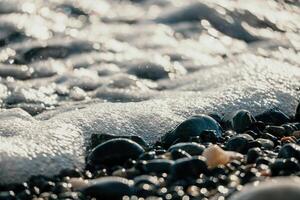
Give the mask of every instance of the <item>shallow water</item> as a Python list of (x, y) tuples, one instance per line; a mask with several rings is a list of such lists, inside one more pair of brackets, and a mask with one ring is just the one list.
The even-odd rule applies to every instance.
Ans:
[(0, 183), (6, 183), (22, 181), (34, 174), (54, 175), (61, 169), (76, 166), (80, 168), (84, 166), (85, 151), (92, 133), (107, 133), (119, 135), (139, 135), (152, 142), (187, 117), (196, 114), (216, 112), (223, 113), (242, 108), (257, 114), (268, 108), (277, 107), (292, 115), (299, 100), (300, 76), (300, 6), (298, 2), (266, 1), (198, 1), (160, 0), (128, 1), (105, 0), (73, 1), (2, 1), (0, 6), (0, 100), (2, 109), (0, 113)]

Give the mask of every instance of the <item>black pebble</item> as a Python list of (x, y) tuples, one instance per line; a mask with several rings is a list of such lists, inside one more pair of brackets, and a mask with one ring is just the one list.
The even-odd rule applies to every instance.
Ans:
[(174, 150), (179, 150), (179, 149), (183, 150), (189, 154), (193, 156), (196, 155), (201, 155), (203, 152), (205, 148), (206, 147), (197, 143), (191, 142), (184, 142), (182, 143), (178, 143), (174, 145), (173, 145), (167, 150), (170, 152)]
[(300, 161), (300, 146), (297, 144), (285, 144), (280, 150), (278, 154), (278, 158), (290, 158), (294, 157), (295, 158), (299, 161)]
[(208, 172), (208, 169), (206, 164), (206, 160), (204, 157), (200, 156), (196, 157), (197, 156), (190, 158), (185, 158), (177, 160), (171, 169), (171, 174), (172, 178), (177, 179), (184, 179), (190, 177), (194, 178), (197, 177), (202, 173), (204, 173), (204, 174)]
[(249, 143), (252, 141), (253, 141), (253, 139), (250, 135), (246, 134), (240, 134), (233, 137), (228, 140), (225, 146), (227, 150), (234, 151), (244, 154), (246, 154), (248, 150), (250, 147)]
[(241, 133), (247, 130), (251, 125), (253, 123), (256, 121), (255, 119), (249, 111), (245, 110), (238, 110), (238, 111), (230, 113), (225, 114), (223, 118), (223, 122), (225, 125), (227, 129), (231, 129), (237, 131), (235, 132)]
[(168, 147), (175, 143), (176, 141), (180, 142), (184, 142), (188, 141), (191, 137), (196, 137), (201, 135), (203, 131), (208, 130), (213, 130), (216, 135), (216, 137), (221, 137), (222, 135), (222, 129), (218, 122), (213, 119), (212, 117), (205, 115), (198, 115), (190, 118), (186, 120), (177, 126), (173, 131), (169, 132), (162, 138), (162, 142), (164, 146)]
[(133, 141), (128, 139), (112, 139), (101, 144), (94, 148), (88, 156), (87, 161), (88, 165), (92, 166), (97, 165), (108, 165), (108, 166), (121, 164), (119, 165), (121, 165), (129, 159), (137, 159), (143, 152), (144, 154), (144, 150), (140, 145)]
[(118, 199), (122, 199), (122, 197), (126, 195), (129, 196), (133, 194), (133, 192), (130, 181), (124, 178), (116, 177), (105, 177), (97, 179), (96, 179), (92, 181), (91, 182), (87, 187), (82, 190), (83, 194), (87, 196), (94, 197), (98, 198), (96, 199), (107, 200)]

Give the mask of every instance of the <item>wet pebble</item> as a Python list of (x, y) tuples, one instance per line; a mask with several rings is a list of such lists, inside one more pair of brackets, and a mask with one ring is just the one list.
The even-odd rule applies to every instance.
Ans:
[(216, 137), (221, 137), (222, 135), (222, 131), (221, 127), (217, 121), (216, 121), (212, 118), (206, 115), (197, 115), (199, 116), (194, 116), (186, 120), (177, 126), (173, 131), (168, 133), (163, 137), (162, 141), (165, 146), (171, 146), (174, 142), (178, 141), (184, 142), (188, 141), (190, 137), (196, 137), (201, 135), (203, 131), (210, 130), (214, 131)]
[(87, 161), (90, 166), (101, 165), (111, 165), (122, 164), (129, 159), (137, 159), (143, 152), (144, 154), (144, 149), (140, 145), (133, 141), (128, 139), (113, 139), (105, 142), (99, 145), (93, 149), (87, 158)]
[(265, 124), (278, 126), (289, 122), (290, 120), (289, 116), (288, 116), (280, 110), (275, 108), (266, 111), (254, 117), (257, 121), (261, 121), (265, 123)]
[(90, 182), (88, 186), (82, 189), (83, 194), (87, 196), (94, 197), (105, 200), (119, 199), (123, 199), (121, 198), (126, 195), (129, 196), (133, 194), (133, 191), (132, 186), (133, 182), (128, 180), (128, 179), (117, 177), (102, 177), (104, 178), (95, 179)]
[(206, 147), (202, 145), (194, 142), (185, 142), (181, 143), (178, 143), (174, 145), (173, 145), (167, 150), (170, 152), (174, 150), (178, 150), (180, 149), (185, 151), (189, 154), (193, 156), (196, 155), (201, 155), (205, 148)]
[(222, 120), (227, 128), (230, 129), (234, 130), (239, 133), (240, 133), (248, 129), (251, 125), (253, 123), (256, 121), (255, 119), (249, 111), (245, 110), (239, 110), (234, 112), (225, 114)]
[(194, 178), (198, 176), (202, 173), (206, 173), (209, 171), (208, 170), (205, 157), (200, 156), (196, 157), (197, 156), (190, 158), (185, 158), (179, 159), (176, 161), (175, 162), (171, 169), (171, 174), (172, 178), (177, 179), (183, 179), (187, 178), (192, 177)]
[(246, 154), (248, 150), (251, 146), (250, 147), (250, 142), (254, 140), (250, 135), (246, 134), (239, 134), (229, 139), (225, 145), (226, 149), (231, 151), (235, 151), (244, 154)]
[(295, 158), (299, 161), (300, 161), (300, 146), (297, 144), (285, 144), (280, 150), (278, 154), (278, 157), (281, 158), (290, 158), (294, 157)]

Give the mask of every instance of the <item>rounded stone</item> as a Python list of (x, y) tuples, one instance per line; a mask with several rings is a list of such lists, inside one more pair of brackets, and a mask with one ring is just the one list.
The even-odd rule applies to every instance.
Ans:
[(234, 151), (244, 154), (246, 154), (250, 146), (250, 144), (249, 143), (254, 140), (250, 135), (246, 134), (240, 134), (233, 137), (228, 140), (225, 146), (227, 150)]
[(298, 200), (300, 196), (300, 179), (297, 177), (290, 177), (288, 178), (275, 178), (261, 183), (257, 186), (249, 185), (243, 188), (241, 192), (237, 192), (236, 194), (229, 198), (229, 200), (271, 200), (269, 199), (276, 200), (281, 200), (285, 199), (292, 200)]
[(256, 162), (256, 161), (259, 157), (260, 156), (262, 155), (262, 150), (261, 152), (260, 148), (255, 147), (257, 148), (252, 148), (248, 150), (246, 160), (248, 164), (251, 164)]
[(102, 177), (104, 178), (95, 179), (90, 182), (88, 186), (82, 189), (82, 193), (87, 196), (94, 197), (98, 199), (108, 200), (115, 199), (122, 199), (122, 197), (126, 195), (129, 196), (133, 194), (132, 184), (128, 179), (117, 177)]
[(276, 126), (284, 124), (289, 122), (290, 120), (290, 118), (284, 113), (280, 110), (275, 108), (274, 109), (270, 109), (254, 117), (257, 121), (261, 121), (265, 123), (265, 124), (272, 125), (276, 125)]
[(127, 139), (112, 139), (101, 144), (94, 148), (88, 156), (87, 161), (88, 165), (92, 166), (97, 165), (109, 165), (107, 166), (122, 164), (128, 160), (129, 159), (137, 159), (144, 151), (143, 147), (131, 140)]
[(255, 119), (249, 111), (245, 110), (238, 110), (238, 111), (230, 113), (224, 115), (223, 120), (224, 123), (227, 128), (230, 129), (234, 130), (239, 133), (243, 132), (248, 129), (251, 125), (253, 123), (256, 121)]
[(297, 144), (285, 144), (280, 150), (278, 154), (278, 158), (290, 158), (294, 157), (295, 158), (299, 161), (300, 161), (300, 146)]
[(143, 171), (145, 171), (147, 173), (168, 173), (170, 171), (171, 167), (174, 163), (174, 161), (163, 159), (156, 159), (146, 162), (143, 166)]
[(191, 137), (196, 137), (201, 135), (203, 131), (210, 130), (214, 131), (216, 135), (216, 137), (221, 137), (222, 135), (222, 129), (219, 123), (211, 117), (206, 115), (199, 115), (191, 117), (190, 118), (184, 121), (176, 127), (173, 131), (168, 133), (163, 137), (162, 141), (164, 145), (168, 147), (175, 143), (176, 141), (180, 142), (184, 142), (188, 141)]
[(205, 148), (206, 147), (202, 145), (194, 142), (181, 142), (183, 143), (178, 143), (174, 145), (173, 145), (167, 150), (170, 152), (174, 150), (179, 150), (179, 149), (183, 150), (189, 154), (193, 156), (196, 155), (201, 155)]
[(204, 174), (208, 172), (208, 168), (206, 163), (206, 159), (204, 157), (200, 156), (197, 157), (196, 156), (189, 158), (185, 158), (179, 159), (176, 161), (175, 162), (171, 169), (171, 174), (173, 179), (184, 179), (190, 177), (194, 178), (198, 177), (201, 173), (205, 173)]

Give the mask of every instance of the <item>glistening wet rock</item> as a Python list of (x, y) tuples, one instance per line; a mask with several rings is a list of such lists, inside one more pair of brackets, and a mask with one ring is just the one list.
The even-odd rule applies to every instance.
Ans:
[(131, 186), (132, 186), (133, 182), (129, 181), (128, 179), (117, 177), (104, 177), (102, 178), (96, 179), (90, 182), (88, 186), (82, 189), (82, 192), (86, 195), (92, 197), (96, 197), (97, 199), (110, 200), (114, 199), (119, 200), (117, 199), (122, 199), (122, 197), (126, 195), (129, 196), (133, 194), (133, 190)]
[(285, 113), (280, 110), (276, 108), (272, 109), (270, 109), (254, 117), (257, 121), (261, 121), (265, 123), (265, 124), (272, 125), (277, 125), (275, 126), (281, 125), (285, 123), (291, 122), (290, 121), (290, 117), (285, 114)]
[(206, 147), (202, 145), (194, 142), (184, 142), (182, 143), (178, 143), (174, 145), (173, 145), (167, 150), (170, 152), (174, 150), (178, 150), (180, 149), (185, 151), (191, 155), (193, 156), (194, 155), (201, 155), (203, 151), (205, 148)]
[(281, 158), (290, 158), (294, 157), (295, 158), (299, 161), (300, 161), (300, 146), (297, 144), (285, 144), (280, 150), (278, 154), (278, 157)]
[(225, 145), (226, 149), (231, 151), (235, 151), (244, 154), (246, 154), (249, 148), (251, 148), (250, 143), (250, 142), (254, 140), (250, 135), (246, 134), (239, 134), (229, 139)]
[(87, 158), (87, 161), (88, 165), (92, 166), (99, 165), (111, 165), (122, 164), (129, 159), (137, 159), (144, 151), (143, 147), (131, 140), (127, 139), (112, 139), (99, 145), (92, 150), (91, 151)]
[(178, 159), (174, 164), (171, 169), (171, 175), (173, 179), (186, 179), (184, 178), (194, 177), (194, 178), (198, 176), (202, 173), (206, 173), (209, 171), (208, 170), (205, 157), (199, 156), (195, 156), (191, 158), (186, 158)]
[(240, 133), (244, 131), (251, 126), (251, 124), (255, 122), (256, 121), (255, 119), (249, 111), (245, 110), (238, 110), (238, 111), (230, 113), (225, 114), (222, 120), (226, 127), (229, 129), (235, 130), (236, 132)]
[(190, 118), (184, 121), (176, 127), (173, 131), (166, 134), (162, 139), (163, 144), (168, 147), (177, 141), (180, 142), (184, 142), (189, 140), (189, 138), (199, 136), (205, 131), (208, 130), (212, 130), (216, 136), (217, 137), (221, 137), (222, 135), (222, 131), (221, 127), (218, 122), (213, 119), (213, 118), (206, 115), (198, 115), (196, 116), (190, 117)]

